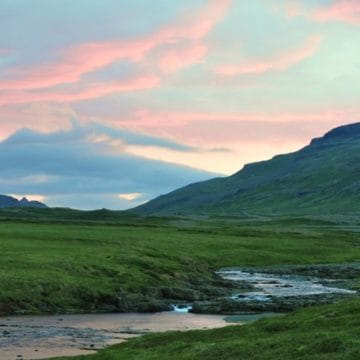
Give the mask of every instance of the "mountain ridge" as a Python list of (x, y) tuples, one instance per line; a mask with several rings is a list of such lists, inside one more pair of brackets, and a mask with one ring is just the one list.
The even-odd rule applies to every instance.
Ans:
[(17, 199), (11, 196), (5, 195), (0, 195), (0, 208), (21, 208), (25, 207), (44, 208), (48, 208), (46, 207), (48, 206), (41, 202), (32, 200), (33, 201), (29, 201), (26, 197), (24, 197), (20, 200)]
[(191, 184), (155, 199), (132, 210), (134, 212), (147, 215), (159, 215), (178, 214), (182, 215), (199, 214), (229, 214), (260, 213), (265, 214), (294, 213), (319, 213), (358, 211), (360, 202), (360, 123), (353, 123), (332, 129), (320, 137), (312, 140), (310, 144), (297, 151), (288, 154), (276, 155), (272, 159), (245, 165), (242, 169), (230, 176), (221, 178), (215, 178), (207, 181)]

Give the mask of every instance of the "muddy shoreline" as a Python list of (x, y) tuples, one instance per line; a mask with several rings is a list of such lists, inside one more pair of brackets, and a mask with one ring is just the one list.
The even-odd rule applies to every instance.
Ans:
[[(126, 314), (96, 314), (49, 316), (44, 315), (38, 316), (15, 316), (0, 318), (0, 360), (29, 359), (39, 359), (57, 356), (65, 356), (89, 354), (113, 344), (120, 343), (135, 337), (154, 332), (174, 331), (178, 330), (182, 331), (194, 329), (205, 329), (216, 328), (230, 325), (229, 321), (226, 321), (224, 316), (218, 315), (197, 315), (188, 313), (164, 312), (163, 313), (147, 314), (130, 313)], [(247, 321), (244, 317), (241, 321)]]
[[(271, 316), (275, 313), (285, 313), (298, 308), (334, 302), (345, 297), (359, 296), (356, 280), (360, 278), (360, 263), (351, 264), (265, 267), (261, 268), (237, 267), (222, 269), (214, 275), (215, 281), (208, 285), (201, 283), (201, 291), (187, 288), (161, 288), (152, 290), (161, 298), (156, 298), (142, 294), (141, 301), (148, 303), (144, 313), (107, 313), (67, 315), (5, 316), (0, 318), (0, 360), (40, 359), (56, 356), (66, 356), (88, 354), (113, 344), (122, 342), (147, 333), (174, 330), (207, 329), (226, 326), (230, 323), (245, 323), (263, 317)], [(144, 309), (143, 307), (129, 302), (126, 308)], [(177, 311), (155, 312), (172, 309)]]

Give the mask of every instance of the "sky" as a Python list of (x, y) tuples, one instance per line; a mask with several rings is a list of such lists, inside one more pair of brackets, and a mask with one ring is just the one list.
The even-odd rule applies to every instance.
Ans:
[(190, 183), (236, 172), (247, 163), (268, 159), (277, 154), (295, 151), (334, 127), (360, 120), (360, 0), (131, 0), (0, 0), (0, 193), (44, 201), (51, 206), (65, 206), (83, 209), (105, 208), (126, 209)]

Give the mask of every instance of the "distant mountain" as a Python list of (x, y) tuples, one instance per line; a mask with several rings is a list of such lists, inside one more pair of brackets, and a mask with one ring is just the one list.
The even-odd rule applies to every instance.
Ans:
[(157, 198), (132, 210), (141, 214), (285, 214), (299, 214), (355, 212), (360, 210), (360, 122), (333, 129), (320, 138), (313, 139), (310, 144), (297, 152), (276, 156), (270, 160), (246, 165), (243, 169), (231, 176), (192, 184)]
[(4, 195), (0, 195), (0, 208), (6, 208), (15, 207), (19, 208), (26, 207), (43, 208), (47, 208), (48, 207), (44, 204), (38, 201), (30, 201), (25, 198), (27, 197), (23, 197), (21, 200), (17, 200), (16, 198), (9, 196)]

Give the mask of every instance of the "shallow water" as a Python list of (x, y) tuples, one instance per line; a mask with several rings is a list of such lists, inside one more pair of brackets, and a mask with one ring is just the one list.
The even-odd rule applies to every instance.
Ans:
[(136, 313), (116, 314), (63, 315), (55, 316), (16, 316), (0, 318), (0, 360), (40, 359), (49, 357), (88, 354), (109, 345), (122, 342), (145, 333), (175, 330), (205, 329), (222, 327), (229, 325), (224, 316), (216, 315), (198, 315), (189, 313), (173, 312), (164, 312), (152, 314), (140, 314)]
[[(173, 305), (174, 311), (151, 314), (128, 313), (124, 314), (95, 314), (44, 316), (16, 316), (0, 318), (0, 360), (17, 360), (40, 359), (58, 356), (67, 356), (89, 354), (110, 345), (122, 342), (145, 333), (178, 330), (204, 329), (217, 328), (229, 325), (229, 322), (236, 323), (243, 323), (274, 315), (270, 313), (251, 315), (240, 315), (234, 316), (194, 314), (188, 312), (192, 305)], [(273, 297), (302, 296), (324, 294), (352, 294), (357, 292), (323, 285), (320, 279), (290, 275), (280, 275), (260, 273), (252, 273), (240, 270), (221, 270), (217, 273), (225, 279), (236, 281), (245, 281), (253, 285), (255, 291), (234, 295), (232, 299), (240, 301), (268, 301)]]
[(256, 272), (252, 273), (240, 270), (222, 270), (216, 273), (224, 279), (235, 281), (244, 281), (251, 284), (256, 290), (256, 291), (235, 295), (231, 297), (232, 299), (248, 301), (250, 300), (263, 301), (269, 301), (271, 297), (279, 297), (302, 296), (326, 294), (355, 294), (356, 291), (326, 286), (322, 284), (320, 279), (314, 278), (308, 278), (292, 275), (282, 275), (259, 273)]

